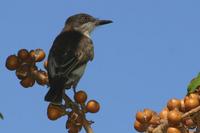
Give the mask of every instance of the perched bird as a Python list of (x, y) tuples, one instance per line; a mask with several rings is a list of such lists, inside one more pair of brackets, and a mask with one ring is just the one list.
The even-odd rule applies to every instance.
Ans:
[(49, 84), (50, 88), (45, 97), (45, 100), (49, 102), (57, 104), (61, 104), (62, 103), (63, 95), (65, 91), (65, 89), (69, 89), (71, 88), (75, 89), (79, 81), (83, 74), (85, 69), (88, 62), (88, 61), (92, 61), (94, 57), (94, 52), (93, 43), (91, 39), (90, 34), (95, 28), (95, 27), (106, 24), (112, 23), (112, 21), (110, 20), (100, 20), (91, 16), (87, 14), (81, 13), (82, 14), (77, 14), (70, 17), (66, 20), (64, 28), (54, 41), (52, 46), (49, 52), (48, 59), (48, 64), (47, 68), (49, 80)]

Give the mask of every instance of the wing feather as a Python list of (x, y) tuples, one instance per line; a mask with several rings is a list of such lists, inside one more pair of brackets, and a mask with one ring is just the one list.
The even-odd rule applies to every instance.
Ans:
[(51, 47), (48, 58), (48, 73), (51, 79), (52, 79), (55, 77), (57, 78), (67, 74), (75, 67), (77, 66), (73, 64), (77, 64), (78, 60), (77, 56), (75, 54), (76, 48), (77, 50), (78, 43), (82, 36), (79, 32), (65, 32), (61, 34), (60, 34), (55, 40), (52, 47)]
[(73, 70), (77, 69), (77, 68), (83, 64), (87, 63), (88, 61), (93, 59), (94, 53), (93, 55), (93, 50), (92, 41), (84, 36), (79, 32), (74, 32), (76, 31), (72, 32), (64, 32), (59, 35), (55, 40), (52, 47), (51, 47), (48, 58), (48, 70), (49, 80), (50, 86), (56, 81), (62, 80), (63, 82), (67, 82), (68, 78)]

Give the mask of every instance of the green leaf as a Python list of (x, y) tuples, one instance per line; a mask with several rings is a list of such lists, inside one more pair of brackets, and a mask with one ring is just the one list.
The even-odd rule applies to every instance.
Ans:
[(4, 118), (2, 114), (0, 112), (0, 119), (2, 119), (3, 121)]
[(191, 93), (195, 92), (198, 86), (200, 86), (200, 74), (199, 72), (198, 76), (191, 81), (188, 86), (188, 94)]

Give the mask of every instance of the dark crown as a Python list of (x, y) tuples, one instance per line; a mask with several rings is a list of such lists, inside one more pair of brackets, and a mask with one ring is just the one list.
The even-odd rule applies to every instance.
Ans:
[(72, 23), (78, 26), (79, 25), (81, 25), (88, 22), (94, 22), (96, 19), (90, 15), (82, 13), (81, 13), (79, 14), (78, 14), (71, 16), (66, 20), (65, 24), (72, 24)]

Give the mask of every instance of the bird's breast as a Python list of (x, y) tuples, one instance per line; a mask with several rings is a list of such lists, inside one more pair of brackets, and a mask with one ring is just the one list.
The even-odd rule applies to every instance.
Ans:
[(78, 56), (80, 61), (82, 62), (86, 62), (93, 59), (94, 57), (94, 48), (92, 42), (91, 43), (90, 39), (89, 39), (84, 42), (80, 43), (79, 47), (77, 51), (77, 54), (80, 56)]

